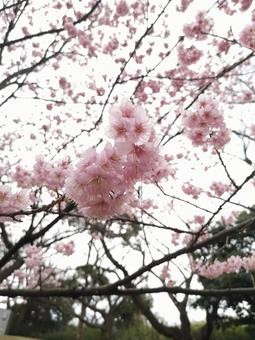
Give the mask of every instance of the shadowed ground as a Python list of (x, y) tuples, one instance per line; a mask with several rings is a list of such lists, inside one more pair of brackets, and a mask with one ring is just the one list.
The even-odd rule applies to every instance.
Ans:
[(21, 336), (10, 336), (6, 335), (4, 336), (0, 336), (0, 340), (41, 340), (37, 338), (19, 337)]

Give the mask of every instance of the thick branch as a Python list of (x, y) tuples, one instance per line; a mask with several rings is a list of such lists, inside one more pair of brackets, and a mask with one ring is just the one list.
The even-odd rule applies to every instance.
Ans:
[(255, 288), (240, 288), (218, 289), (208, 289), (204, 290), (196, 289), (189, 289), (178, 287), (166, 287), (144, 288), (113, 289), (109, 286), (101, 286), (103, 287), (93, 288), (71, 289), (60, 288), (38, 289), (0, 289), (0, 296), (11, 297), (18, 297), (16, 296), (25, 297), (64, 297), (77, 298), (81, 297), (102, 296), (134, 296), (146, 294), (159, 293), (182, 294), (186, 295), (203, 296), (213, 296), (222, 297), (235, 296), (239, 295), (244, 296), (253, 296), (255, 293)]

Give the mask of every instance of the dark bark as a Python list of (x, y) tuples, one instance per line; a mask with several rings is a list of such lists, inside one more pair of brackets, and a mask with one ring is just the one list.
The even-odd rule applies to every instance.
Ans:
[(191, 326), (187, 313), (186, 308), (186, 304), (184, 305), (180, 305), (179, 310), (180, 315), (180, 319), (181, 325), (180, 324), (181, 334), (181, 340), (193, 340), (191, 332)]
[(202, 330), (202, 340), (210, 340), (218, 315), (217, 316), (218, 306), (218, 302), (216, 306), (216, 304), (213, 304), (211, 307), (211, 311), (208, 309), (207, 308), (206, 315), (206, 323)]
[[(147, 304), (146, 301), (143, 300), (141, 296), (132, 296), (132, 299), (135, 304), (139, 309), (141, 312), (147, 319), (155, 330), (160, 334), (170, 338), (174, 340), (178, 340), (182, 339), (182, 335), (180, 330), (178, 327), (172, 326), (174, 327), (167, 326), (160, 322), (156, 316), (152, 313), (150, 308)], [(189, 339), (184, 339), (187, 340)]]
[(82, 300), (81, 305), (81, 313), (79, 317), (79, 321), (77, 329), (76, 339), (78, 340), (82, 340), (84, 333), (83, 335), (84, 327), (83, 320), (85, 319), (86, 305), (84, 302), (84, 300)]
[(113, 330), (113, 315), (110, 313), (106, 315), (104, 319), (104, 323), (102, 329), (101, 339), (104, 340), (112, 340)]

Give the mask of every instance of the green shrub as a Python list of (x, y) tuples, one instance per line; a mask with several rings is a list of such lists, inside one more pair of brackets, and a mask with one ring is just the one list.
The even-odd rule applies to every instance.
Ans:
[(255, 328), (251, 326), (241, 325), (239, 326), (233, 326), (223, 329), (215, 330), (213, 333), (212, 340), (254, 340), (255, 338)]
[(123, 327), (117, 331), (114, 337), (114, 340), (146, 340), (165, 340), (166, 338), (158, 334), (154, 329), (144, 322), (142, 321), (137, 321), (127, 327)]
[[(70, 326), (65, 329), (65, 330), (57, 332), (52, 332), (49, 334), (44, 334), (42, 338), (44, 340), (76, 340), (77, 338), (76, 339), (77, 328), (73, 327), (74, 326)], [(88, 327), (84, 328), (84, 340), (100, 340), (100, 331), (96, 329), (86, 328)]]

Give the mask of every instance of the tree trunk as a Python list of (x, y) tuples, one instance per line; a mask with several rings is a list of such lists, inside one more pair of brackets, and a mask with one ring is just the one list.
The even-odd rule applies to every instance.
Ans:
[(111, 314), (107, 314), (104, 320), (104, 324), (102, 328), (102, 334), (101, 339), (104, 340), (112, 340), (113, 326), (113, 316)]
[(84, 302), (82, 300), (81, 305), (81, 312), (78, 325), (77, 329), (76, 338), (77, 340), (81, 340), (83, 339), (83, 335), (84, 325), (83, 321), (85, 317), (85, 313), (86, 307)]
[[(160, 334), (170, 338), (172, 340), (183, 340), (181, 337), (181, 331), (179, 327), (175, 326), (168, 326), (163, 323), (159, 320), (157, 316), (154, 315), (149, 306), (147, 302), (140, 296), (134, 296), (136, 295), (132, 296), (132, 299), (135, 304), (139, 309), (141, 313), (145, 316), (150, 323), (153, 328)], [(132, 287), (133, 289), (133, 286), (128, 286), (129, 288)], [(186, 340), (188, 339), (183, 339)]]
[(180, 306), (179, 309), (180, 315), (181, 327), (181, 339), (179, 340), (193, 340), (191, 332), (191, 326), (186, 310), (186, 306)]
[(208, 309), (206, 312), (206, 324), (203, 330), (202, 336), (202, 340), (210, 340), (214, 327), (215, 322), (217, 319), (217, 317), (218, 305), (214, 305), (212, 306), (212, 310), (210, 313)]

